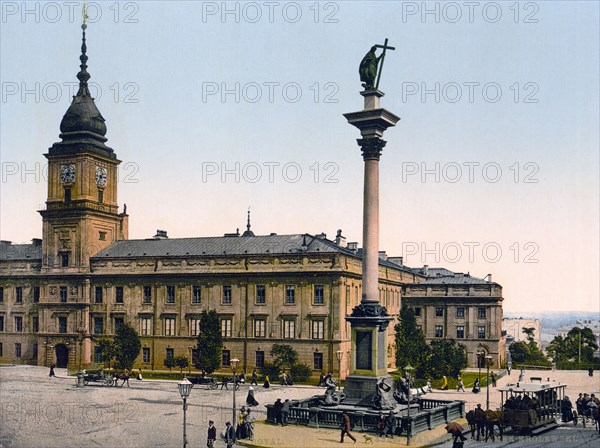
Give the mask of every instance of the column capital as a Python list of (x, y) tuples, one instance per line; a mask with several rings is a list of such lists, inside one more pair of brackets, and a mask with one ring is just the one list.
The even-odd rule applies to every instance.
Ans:
[(378, 137), (367, 138), (357, 139), (357, 143), (361, 148), (364, 160), (379, 160), (383, 149), (387, 143), (386, 141)]

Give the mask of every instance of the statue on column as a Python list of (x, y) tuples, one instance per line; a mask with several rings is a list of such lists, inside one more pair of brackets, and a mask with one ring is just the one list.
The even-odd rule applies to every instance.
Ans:
[[(384, 45), (379, 45), (379, 44), (372, 46), (368, 53), (363, 58), (360, 64), (359, 69), (360, 80), (365, 91), (374, 90), (378, 90), (380, 77), (386, 52), (386, 50), (395, 50), (395, 48), (387, 45), (388, 41), (386, 37)], [(381, 56), (376, 56), (375, 52), (379, 48), (383, 49)]]

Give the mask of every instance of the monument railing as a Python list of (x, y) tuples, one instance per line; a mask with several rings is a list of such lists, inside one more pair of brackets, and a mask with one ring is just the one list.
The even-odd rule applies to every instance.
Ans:
[[(379, 416), (379, 410), (362, 410), (352, 409), (352, 405), (345, 407), (343, 401), (340, 407), (328, 408), (321, 405), (322, 396), (315, 396), (307, 399), (292, 401), (287, 418), (288, 424), (293, 424), (319, 428), (340, 428), (342, 411), (346, 410), (352, 422), (354, 431), (376, 433)], [(401, 435), (407, 433), (411, 436), (465, 416), (465, 405), (463, 401), (419, 399), (419, 410), (409, 416), (405, 415), (396, 416), (396, 434)], [(266, 404), (266, 421), (275, 425), (275, 413), (272, 404)]]

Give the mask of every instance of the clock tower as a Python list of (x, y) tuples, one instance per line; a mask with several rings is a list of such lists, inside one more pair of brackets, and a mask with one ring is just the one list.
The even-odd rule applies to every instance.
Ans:
[(119, 213), (117, 199), (118, 166), (120, 162), (111, 148), (105, 145), (107, 128), (104, 120), (88, 90), (87, 54), (85, 30), (87, 26), (82, 24), (83, 34), (80, 59), (79, 88), (60, 124), (60, 142), (54, 143), (45, 156), (48, 160), (48, 195), (45, 209), (40, 211), (43, 218), (43, 268), (85, 272), (89, 266), (89, 258), (116, 241), (128, 238), (128, 214)]

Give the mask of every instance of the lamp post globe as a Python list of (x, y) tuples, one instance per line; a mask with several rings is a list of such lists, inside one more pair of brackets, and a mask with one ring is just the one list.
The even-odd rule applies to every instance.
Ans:
[(232, 414), (232, 424), (235, 429), (236, 426), (237, 417), (236, 414), (236, 387), (237, 383), (236, 372), (240, 359), (234, 358), (230, 362), (231, 367), (233, 374), (233, 391)]
[(185, 377), (178, 385), (179, 392), (183, 401), (183, 447), (187, 448), (186, 420), (187, 402), (187, 398), (190, 394), (193, 384)]

